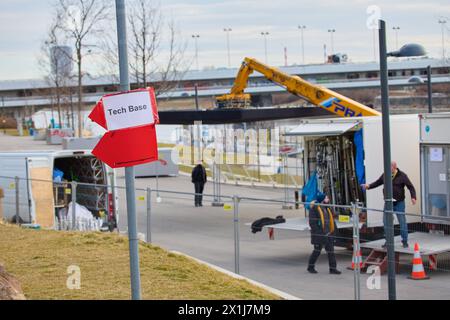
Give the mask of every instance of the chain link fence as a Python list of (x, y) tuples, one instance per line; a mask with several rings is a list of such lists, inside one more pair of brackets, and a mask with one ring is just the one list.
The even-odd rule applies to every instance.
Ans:
[[(313, 217), (309, 204), (283, 194), (273, 198), (252, 197), (245, 194), (227, 195), (202, 194), (201, 206), (195, 206), (195, 193), (149, 188), (136, 188), (137, 227), (140, 240), (173, 251), (180, 252), (265, 284), (303, 299), (388, 299), (387, 260), (383, 227), (367, 228), (364, 222), (368, 214), (384, 210), (366, 208), (359, 204), (341, 206), (321, 204)], [(27, 228), (51, 229), (79, 234), (81, 238), (58, 245), (56, 255), (67, 262), (67, 274), (51, 277), (56, 265), (45, 256), (34, 257), (31, 248), (23, 248), (29, 255), (27, 259), (42, 259), (42, 267), (38, 272), (40, 277), (50, 276), (45, 290), (61, 292), (63, 298), (75, 298), (83, 296), (62, 290), (68, 275), (77, 274), (77, 266), (84, 270), (89, 269), (88, 279), (102, 288), (102, 294), (95, 298), (121, 298), (111, 287), (117, 272), (129, 271), (127, 251), (115, 251), (115, 247), (126, 246), (126, 237), (115, 240), (109, 236), (112, 231), (126, 236), (128, 229), (124, 186), (22, 179), (1, 176), (0, 180), (3, 196), (0, 200), (2, 218), (11, 223), (18, 223)], [(392, 230), (394, 234), (397, 298), (402, 299), (433, 299), (446, 298), (450, 293), (449, 273), (450, 269), (450, 223), (434, 224), (423, 222), (421, 216), (408, 213), (386, 212), (385, 215), (394, 215), (396, 222)], [(107, 248), (100, 255), (92, 256), (88, 246), (97, 247), (104, 240)], [(141, 273), (144, 278), (153, 268), (144, 257), (141, 261)], [(39, 236), (52, 238), (50, 233), (35, 234), (32, 240), (39, 246)], [(98, 270), (90, 270), (85, 263), (98, 260)], [(101, 265), (112, 255), (115, 265)], [(3, 248), (3, 255), (13, 261), (12, 253)], [(402, 247), (402, 238), (408, 236), (408, 247)], [(307, 272), (312, 262), (318, 274)], [(171, 275), (182, 282), (186, 274)], [(338, 269), (342, 274), (330, 274), (330, 269)], [(428, 278), (423, 281), (416, 281), (408, 278)], [(170, 263), (164, 267), (170, 273)], [(27, 241), (23, 237), (15, 241)], [(128, 298), (128, 291), (122, 297)]]

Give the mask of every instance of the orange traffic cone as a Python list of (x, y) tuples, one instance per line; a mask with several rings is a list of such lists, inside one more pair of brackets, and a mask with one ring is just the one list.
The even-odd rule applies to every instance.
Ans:
[(351, 267), (347, 268), (350, 270), (354, 270), (357, 264), (359, 263), (359, 268), (361, 269), (363, 265), (362, 259), (361, 250), (358, 250), (358, 251), (355, 257), (354, 253), (352, 257), (352, 262)]
[(415, 243), (414, 253), (413, 264), (413, 269), (411, 274), (412, 275), (407, 278), (415, 280), (420, 280), (429, 279), (429, 278), (425, 273), (421, 256), (420, 254), (419, 247), (418, 243)]

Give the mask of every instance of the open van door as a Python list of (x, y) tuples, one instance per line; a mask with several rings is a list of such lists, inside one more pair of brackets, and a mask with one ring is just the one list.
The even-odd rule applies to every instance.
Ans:
[(48, 157), (29, 157), (27, 160), (27, 168), (30, 180), (29, 184), (32, 218), (32, 222), (38, 224), (43, 228), (54, 228), (55, 224), (54, 199), (53, 192), (53, 183), (52, 166)]

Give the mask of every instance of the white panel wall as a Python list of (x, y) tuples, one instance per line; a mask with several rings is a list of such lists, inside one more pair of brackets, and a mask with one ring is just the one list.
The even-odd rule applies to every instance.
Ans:
[[(406, 173), (415, 187), (417, 195), (417, 201), (416, 205), (412, 206), (410, 195), (408, 190), (406, 190), (406, 212), (418, 215), (416, 216), (408, 216), (406, 221), (410, 222), (420, 221), (420, 178), (419, 125), (419, 120), (417, 115), (400, 115), (396, 116), (391, 116), (390, 126), (391, 136), (391, 159), (397, 161), (399, 169)], [(371, 183), (378, 179), (383, 172), (383, 159), (382, 126), (381, 117), (373, 117), (369, 118), (364, 118), (364, 143), (365, 157), (366, 179), (367, 183)], [(383, 187), (367, 191), (367, 207), (382, 210), (384, 206)], [(369, 210), (367, 223), (368, 227), (383, 226), (382, 212), (375, 212)]]

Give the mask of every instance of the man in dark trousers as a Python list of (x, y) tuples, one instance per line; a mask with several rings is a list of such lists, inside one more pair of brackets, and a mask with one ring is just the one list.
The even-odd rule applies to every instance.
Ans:
[(204, 188), (205, 183), (207, 182), (207, 178), (206, 171), (204, 167), (200, 161), (194, 169), (193, 168), (192, 175), (192, 183), (194, 183), (196, 196), (195, 194), (195, 206), (197, 207), (202, 206), (202, 195)]
[[(409, 189), (411, 196), (412, 205), (416, 205), (416, 192), (414, 187), (407, 175), (399, 169), (396, 162), (392, 160), (391, 167), (392, 178), (393, 194), (393, 211), (395, 211), (399, 222), (400, 227), (400, 231), (402, 242), (404, 248), (408, 248), (408, 228), (405, 213), (405, 186)], [(363, 189), (367, 190), (376, 188), (384, 184), (384, 175), (381, 175), (376, 181), (370, 184), (365, 184), (361, 185)], [(386, 226), (387, 215), (384, 212), (383, 219), (384, 226)], [(382, 246), (386, 248), (386, 243)], [(386, 235), (386, 229), (385, 232)]]
[(336, 258), (334, 252), (334, 239), (333, 235), (335, 230), (335, 223), (332, 210), (327, 206), (321, 206), (321, 203), (325, 204), (329, 204), (329, 198), (324, 193), (320, 193), (316, 196), (316, 200), (310, 203), (309, 218), (309, 223), (311, 230), (311, 243), (315, 247), (309, 259), (308, 267), (307, 271), (314, 274), (318, 272), (315, 269), (315, 264), (322, 251), (324, 247), (328, 256), (330, 274), (342, 274), (337, 268)]

